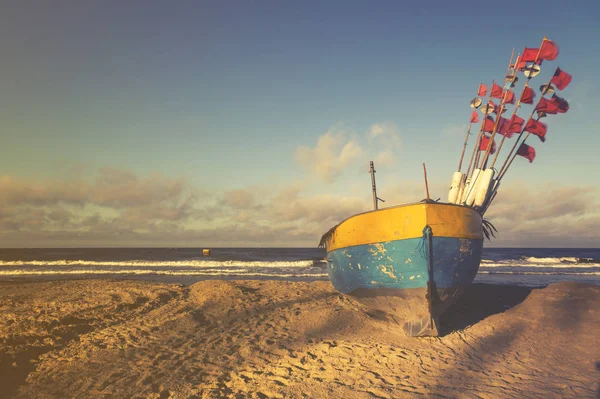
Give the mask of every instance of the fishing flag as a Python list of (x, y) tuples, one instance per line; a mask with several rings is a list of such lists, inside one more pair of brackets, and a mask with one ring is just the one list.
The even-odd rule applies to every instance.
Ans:
[(485, 132), (492, 133), (495, 125), (495, 122), (493, 118), (489, 116), (487, 116), (484, 122), (484, 125), (482, 130)]
[(551, 100), (549, 100), (545, 98), (541, 98), (538, 103), (538, 104), (535, 109), (535, 111), (539, 111), (543, 112), (547, 114), (557, 114), (558, 112), (558, 107), (559, 107), (558, 103)]
[(554, 83), (559, 90), (562, 90), (568, 86), (572, 79), (571, 75), (563, 71), (559, 68), (557, 66), (557, 68), (551, 80), (551, 83)]
[[(489, 106), (493, 108), (493, 111), (491, 112), (498, 114), (500, 113), (500, 110), (501, 106), (496, 104), (492, 101), (489, 101)], [(507, 110), (506, 108), (502, 107), (502, 113), (506, 112)]]
[(535, 97), (535, 91), (529, 87), (525, 87), (520, 101), (523, 103), (528, 104), (533, 104), (533, 100)]
[(546, 39), (545, 38), (541, 47), (539, 55), (539, 59), (546, 60), (555, 60), (557, 57), (559, 53), (559, 49), (556, 43), (550, 40)]
[(517, 151), (517, 155), (523, 156), (524, 157), (529, 160), (531, 164), (535, 158), (536, 154), (535, 149), (532, 147), (524, 143), (522, 143)]
[(505, 103), (510, 104), (514, 104), (515, 102), (515, 96), (513, 91), (509, 90), (506, 92), (505, 99)]
[(507, 118), (499, 117), (498, 121), (497, 132), (501, 134), (507, 138), (513, 137), (514, 133), (519, 133), (521, 132), (524, 121), (525, 120), (514, 114), (509, 121)]
[(547, 132), (547, 125), (543, 123), (530, 118), (527, 123), (524, 130), (529, 132), (539, 137), (542, 142), (546, 141), (545, 140), (545, 136)]
[(498, 120), (497, 133), (501, 134), (507, 138), (511, 138), (513, 135), (513, 133), (508, 131), (509, 130), (510, 122), (509, 120), (500, 116), (499, 115)]
[(564, 99), (560, 97), (555, 94), (554, 93), (550, 102), (556, 104), (558, 113), (565, 113), (569, 110), (569, 106), (568, 102)]
[(487, 86), (484, 84), (480, 84), (478, 95), (482, 97), (485, 97), (487, 94)]
[[(481, 137), (479, 148), (480, 151), (486, 151), (488, 147), (490, 141), (490, 137), (485, 135)], [(492, 143), (491, 151), (490, 149), (490, 154), (494, 154), (496, 150), (496, 144), (494, 140)]]
[(537, 63), (541, 65), (541, 60), (538, 56), (539, 48), (525, 48), (520, 58), (520, 62), (519, 65), (525, 65), (525, 63), (530, 62), (534, 62), (537, 58)]
[[(527, 62), (523, 61), (518, 61), (520, 62), (516, 65), (516, 69), (523, 71), (527, 66)], [(538, 60), (537, 65), (541, 64), (541, 60)]]
[(476, 111), (474, 111), (476, 110), (472, 111), (471, 120), (470, 118), (470, 123), (478, 123), (479, 121), (478, 115)]
[(520, 133), (522, 130), (524, 122), (525, 122), (524, 119), (515, 114), (511, 117), (509, 127), (508, 125), (507, 132), (510, 133)]
[(496, 98), (501, 99), (503, 94), (503, 88), (495, 83), (493, 83), (490, 96)]

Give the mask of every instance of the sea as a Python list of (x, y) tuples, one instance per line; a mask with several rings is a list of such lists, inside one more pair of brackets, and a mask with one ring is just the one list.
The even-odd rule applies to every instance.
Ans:
[[(97, 278), (137, 279), (187, 284), (210, 279), (267, 279), (297, 281), (328, 280), (325, 249), (316, 248), (210, 248), (210, 257), (203, 254), (203, 248), (71, 248), (67, 249), (0, 249), (0, 281)], [(557, 282), (566, 281), (600, 284), (600, 248), (484, 248), (481, 264), (475, 282), (526, 286), (535, 287)]]

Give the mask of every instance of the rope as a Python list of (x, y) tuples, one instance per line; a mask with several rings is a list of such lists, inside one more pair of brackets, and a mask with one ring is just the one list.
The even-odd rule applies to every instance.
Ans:
[(428, 239), (432, 234), (432, 230), (430, 226), (426, 225), (422, 231), (423, 235), (417, 247), (417, 250), (423, 258), (427, 259), (428, 255)]

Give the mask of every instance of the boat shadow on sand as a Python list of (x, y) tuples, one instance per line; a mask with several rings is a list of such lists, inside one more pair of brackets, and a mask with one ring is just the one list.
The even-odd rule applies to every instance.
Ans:
[(484, 284), (480, 283), (468, 286), (461, 298), (446, 311), (440, 318), (440, 336), (445, 336), (455, 331), (464, 329), (469, 326), (474, 325), (490, 316), (504, 312), (513, 307), (523, 302), (529, 295), (534, 288), (505, 285)]

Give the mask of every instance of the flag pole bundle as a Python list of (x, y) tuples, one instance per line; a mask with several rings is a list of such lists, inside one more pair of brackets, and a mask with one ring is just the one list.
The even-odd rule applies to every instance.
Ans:
[[(471, 131), (472, 123), (479, 123), (478, 115), (476, 109), (480, 107), (482, 100), (477, 96), (471, 101), (470, 105), (473, 109), (463, 145), (463, 147), (457, 171), (453, 173), (452, 181), (448, 196), (448, 202), (454, 203), (458, 200), (462, 186), (464, 185), (464, 176), (461, 171), (465, 152)], [(482, 90), (485, 86), (480, 82), (478, 89), (478, 96), (481, 94)]]
[[(493, 80), (489, 93), (488, 101), (482, 106), (488, 88), (481, 82), (479, 86), (477, 97), (471, 101), (472, 112), (461, 154), (457, 172), (454, 172), (448, 199), (452, 203), (476, 208), (483, 215), (487, 210), (497, 194), (500, 183), (517, 155), (527, 158), (531, 164), (534, 160), (536, 153), (534, 148), (525, 143), (531, 134), (536, 135), (544, 143), (547, 130), (547, 125), (539, 120), (548, 115), (568, 112), (569, 102), (555, 94), (556, 90), (564, 90), (571, 82), (572, 76), (558, 66), (547, 84), (540, 86), (541, 97), (526, 120), (517, 115), (523, 104), (534, 104), (535, 92), (531, 87), (530, 81), (540, 73), (543, 62), (555, 60), (559, 53), (558, 45), (544, 36), (542, 43), (538, 48), (526, 48), (514, 59), (514, 48), (508, 67), (503, 88)], [(477, 108), (484, 114), (465, 175), (461, 171), (467, 144), (473, 123), (479, 122)], [(499, 170), (494, 168), (505, 140), (510, 139), (517, 134), (513, 145)], [(523, 73), (525, 80), (520, 96), (517, 98), (512, 90), (518, 80), (518, 73)], [(508, 106), (514, 104), (514, 108), (509, 119), (502, 116)], [(497, 134), (503, 136), (496, 147), (495, 138)], [(499, 99), (499, 104), (495, 104), (491, 98)], [(546, 94), (552, 94), (552, 98), (546, 98)]]
[[(465, 203), (468, 197), (472, 193), (473, 185), (471, 182), (477, 179), (479, 172), (473, 169), (473, 176), (471, 176), (471, 167), (478, 164), (480, 154), (477, 150), (481, 145), (481, 141), (483, 138), (483, 132), (487, 116), (494, 112), (499, 112), (491, 100), (492, 96), (491, 90), (486, 104), (481, 106), (488, 92), (487, 86), (480, 82), (477, 95), (471, 102), (470, 105), (473, 109), (470, 120), (468, 132), (463, 145), (463, 149), (460, 160), (458, 172), (454, 172), (452, 183), (449, 194), (449, 202), (458, 204)], [(481, 123), (479, 131), (475, 140), (475, 145), (465, 174), (461, 174), (461, 167), (470, 132), (471, 124), (479, 121), (478, 115), (475, 109), (479, 109), (484, 114), (484, 118)], [(510, 71), (514, 56), (514, 48), (507, 70), (507, 75)], [(495, 81), (492, 81), (492, 87), (495, 87)], [(455, 189), (458, 182), (458, 190)]]

